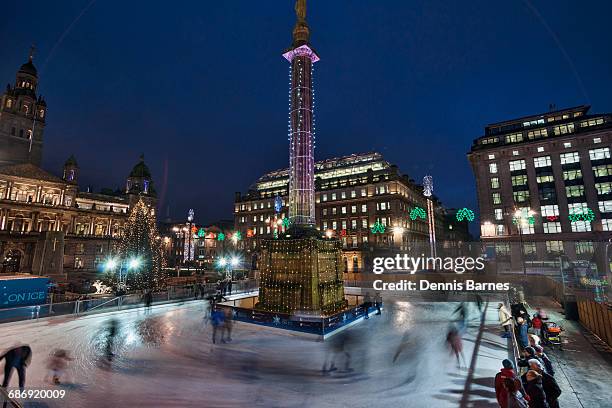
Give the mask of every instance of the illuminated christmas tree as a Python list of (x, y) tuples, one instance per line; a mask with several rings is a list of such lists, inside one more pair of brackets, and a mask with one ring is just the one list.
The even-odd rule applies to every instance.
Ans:
[(166, 274), (163, 269), (164, 263), (163, 250), (156, 226), (156, 220), (154, 210), (147, 206), (141, 198), (131, 210), (124, 228), (124, 232), (119, 244), (120, 267), (128, 287), (132, 289), (149, 289), (156, 290), (164, 288), (166, 284)]

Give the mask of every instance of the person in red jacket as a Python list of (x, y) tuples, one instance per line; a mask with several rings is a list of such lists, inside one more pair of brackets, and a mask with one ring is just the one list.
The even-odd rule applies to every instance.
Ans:
[(513, 363), (507, 359), (503, 359), (502, 364), (503, 368), (496, 374), (495, 379), (495, 388), (496, 396), (498, 403), (501, 408), (507, 408), (508, 402), (508, 389), (504, 386), (504, 382), (507, 378), (513, 380), (515, 384), (515, 389), (522, 390), (522, 384), (516, 373), (514, 369)]

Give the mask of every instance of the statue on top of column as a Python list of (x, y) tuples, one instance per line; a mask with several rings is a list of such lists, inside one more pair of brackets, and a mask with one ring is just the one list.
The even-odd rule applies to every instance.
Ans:
[(296, 2), (295, 9), (296, 15), (299, 22), (304, 22), (306, 18), (306, 0), (297, 0)]

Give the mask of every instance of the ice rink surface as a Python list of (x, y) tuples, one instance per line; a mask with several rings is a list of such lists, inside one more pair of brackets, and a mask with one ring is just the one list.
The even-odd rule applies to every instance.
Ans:
[[(507, 356), (506, 344), (489, 341), (479, 342), (478, 372), (473, 372), (468, 385), (466, 381), (475, 343), (480, 330), (480, 316), (474, 304), (469, 304), (470, 322), (463, 336), (466, 363), (459, 369), (445, 342), (450, 321), (459, 317), (452, 313), (459, 303), (417, 303), (406, 300), (386, 298), (384, 313), (364, 321), (323, 343), (278, 330), (242, 323), (234, 323), (231, 343), (213, 345), (211, 339), (212, 327), (205, 319), (207, 307), (204, 301), (194, 301), (176, 305), (156, 306), (148, 315), (141, 309), (79, 317), (61, 317), (0, 325), (0, 350), (21, 343), (29, 344), (33, 351), (33, 359), (27, 371), (26, 389), (65, 389), (66, 397), (62, 400), (23, 401), (26, 407), (305, 407), (456, 407), (461, 406), (496, 407), (492, 379), (499, 367), (499, 361)], [(73, 359), (60, 385), (51, 385), (47, 378), (47, 356), (56, 348), (67, 349)], [(104, 353), (109, 322), (116, 318), (119, 328), (114, 348), (115, 358), (111, 365), (105, 364)], [(487, 310), (487, 321), (495, 326), (497, 315), (494, 305)], [(330, 372), (321, 371), (326, 360), (334, 359), (337, 370)], [(15, 372), (10, 386), (18, 385)], [(344, 349), (340, 350), (339, 339), (344, 339)]]

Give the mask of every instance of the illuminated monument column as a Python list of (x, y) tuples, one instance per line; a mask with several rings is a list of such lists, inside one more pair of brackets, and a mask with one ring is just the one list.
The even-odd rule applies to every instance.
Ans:
[(291, 224), (286, 234), (277, 239), (265, 241), (262, 246), (262, 263), (259, 302), (255, 307), (264, 310), (292, 314), (296, 312), (321, 315), (334, 313), (344, 309), (347, 303), (344, 298), (343, 277), (344, 267), (340, 241), (333, 239), (325, 239), (315, 227), (314, 136), (312, 75), (313, 64), (320, 59), (309, 43), (310, 30), (306, 21), (306, 0), (298, 0), (295, 7), (297, 20), (293, 33), (293, 44), (283, 55), (290, 63), (290, 94), (289, 131), (290, 153), (289, 196), (289, 217)]
[(293, 33), (293, 46), (282, 55), (290, 62), (290, 95), (289, 130), (290, 152), (289, 195), (289, 218), (293, 226), (315, 226), (314, 165), (314, 133), (312, 76), (314, 63), (319, 62), (319, 57), (309, 44), (310, 31), (306, 21), (306, 1), (297, 1), (296, 7), (297, 21)]

